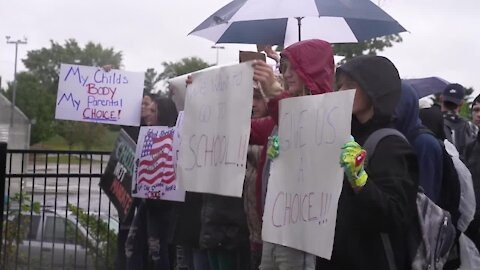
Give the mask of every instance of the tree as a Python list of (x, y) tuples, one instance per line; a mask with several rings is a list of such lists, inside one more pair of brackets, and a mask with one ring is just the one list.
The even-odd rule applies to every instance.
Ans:
[[(31, 133), (31, 139), (30, 143), (33, 144), (37, 143), (48, 138), (54, 134), (52, 127), (52, 121), (55, 110), (55, 103), (56, 97), (43, 86), (31, 73), (26, 72), (22, 72), (17, 74), (16, 105), (29, 119), (33, 123)], [(13, 84), (9, 82), (6, 96), (11, 100), (13, 88)]]
[(144, 95), (150, 93), (154, 92), (156, 85), (161, 79), (159, 76), (158, 72), (153, 69), (154, 68), (150, 68), (145, 72), (144, 91)]
[(68, 39), (63, 46), (51, 40), (50, 48), (44, 48), (27, 52), (27, 58), (23, 60), (25, 67), (39, 80), (40, 84), (51, 93), (56, 94), (58, 83), (58, 76), (61, 63), (94, 66), (112, 65), (112, 68), (120, 68), (122, 61), (122, 52), (115, 52), (113, 48), (105, 48), (101, 45), (90, 42), (86, 44), (82, 49), (74, 39)]
[(72, 121), (65, 120), (59, 120), (57, 121), (56, 122), (56, 126), (55, 130), (57, 131), (58, 135), (62, 136), (65, 140), (68, 146), (68, 150), (72, 150), (74, 144), (79, 141), (80, 138), (81, 140), (81, 136), (80, 132), (76, 129), (81, 127), (81, 123)]
[(177, 62), (163, 62), (162, 65), (164, 69), (162, 73), (159, 75), (159, 79), (164, 80), (197, 71), (212, 66), (207, 63), (200, 58), (196, 57), (191, 57), (189, 58), (184, 58)]
[[(112, 48), (105, 48), (100, 44), (96, 44), (92, 42), (87, 43), (83, 48), (73, 39), (69, 39), (62, 45), (54, 41), (50, 41), (50, 48), (44, 48), (37, 50), (32, 50), (27, 53), (27, 58), (23, 60), (24, 65), (29, 71), (29, 77), (17, 77), (18, 89), (22, 83), (22, 80), (26, 79), (28, 85), (33, 89), (24, 89), (30, 94), (22, 95), (17, 94), (17, 104), (28, 103), (27, 107), (19, 107), (23, 110), (29, 111), (28, 107), (37, 108), (36, 112), (31, 114), (25, 113), (32, 119), (36, 119), (36, 123), (33, 127), (32, 134), (32, 143), (44, 140), (51, 136), (56, 132), (63, 136), (72, 147), (71, 136), (67, 130), (80, 130), (83, 126), (79, 123), (56, 123), (54, 119), (54, 113), (57, 89), (58, 87), (58, 78), (61, 63), (94, 66), (103, 66), (108, 64), (115, 68), (119, 68), (122, 63), (122, 52), (117, 52)], [(33, 81), (36, 82), (34, 87)], [(42, 91), (38, 90), (40, 87)]]
[(339, 44), (334, 44), (333, 47), (334, 55), (342, 56), (346, 57), (338, 64), (342, 64), (350, 59), (356, 56), (363, 55), (377, 55), (377, 52), (382, 51), (386, 48), (392, 47), (395, 43), (399, 43), (403, 41), (401, 36), (398, 34), (393, 35), (389, 35), (357, 43)]
[(74, 122), (77, 132), (75, 136), (76, 138), (76, 142), (80, 143), (83, 147), (83, 150), (87, 151), (92, 150), (93, 146), (98, 146), (105, 143), (105, 136), (108, 132), (106, 127), (102, 124), (93, 123), (85, 122)]
[[(196, 57), (191, 57), (189, 58), (184, 58), (177, 62), (163, 62), (162, 65), (164, 69), (163, 72), (158, 75), (158, 79), (164, 81), (164, 82), (169, 79), (179, 76), (197, 71), (212, 66), (207, 63), (200, 58)], [(169, 93), (170, 96), (173, 93)]]

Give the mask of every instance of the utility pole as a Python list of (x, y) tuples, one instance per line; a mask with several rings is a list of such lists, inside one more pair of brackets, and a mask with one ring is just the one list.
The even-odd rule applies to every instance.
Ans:
[(15, 54), (14, 71), (14, 75), (13, 88), (11, 106), (10, 123), (10, 127), (14, 126), (13, 125), (14, 117), (15, 106), (16, 96), (16, 89), (17, 81), (16, 83), (17, 71), (17, 65), (18, 45), (21, 44), (27, 44), (27, 39), (25, 36), (22, 41), (21, 39), (15, 40), (10, 40), (11, 38), (10, 36), (6, 36), (7, 44), (14, 44), (15, 46)]
[(213, 49), (216, 49), (216, 65), (218, 65), (219, 61), (219, 49), (225, 49), (225, 47), (223, 46), (217, 46), (215, 45), (210, 47)]

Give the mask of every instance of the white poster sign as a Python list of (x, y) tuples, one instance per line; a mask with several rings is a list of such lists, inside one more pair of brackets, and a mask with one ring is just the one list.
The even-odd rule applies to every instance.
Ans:
[(144, 84), (144, 73), (140, 72), (130, 72), (118, 70), (112, 70), (105, 72), (102, 68), (74, 65), (62, 64), (60, 72), (59, 79), (55, 118), (59, 119), (121, 125), (140, 126), (140, 120), (141, 106)]
[(185, 196), (185, 192), (178, 184), (175, 172), (175, 165), (174, 142), (175, 128), (156, 126), (147, 126), (140, 129), (136, 151), (135, 174), (135, 179), (132, 186), (132, 197), (176, 201), (184, 201)]
[(349, 140), (350, 134), (352, 106), (355, 92), (350, 90), (320, 95), (291, 98), (282, 100), (280, 104), (280, 114), (279, 133), (280, 153), (278, 157), (274, 159), (271, 167), (264, 212), (262, 237), (264, 241), (279, 244), (301, 250), (330, 260), (333, 247), (338, 199), (341, 193), (343, 178), (343, 170), (339, 164), (341, 147)]
[(209, 193), (230, 196), (241, 197), (242, 193), (248, 144), (250, 132), (253, 88), (253, 69), (250, 62), (207, 70), (193, 74), (193, 83), (188, 88), (185, 103), (184, 118), (182, 130), (182, 143), (180, 147), (178, 167), (178, 175), (182, 184), (187, 191)]

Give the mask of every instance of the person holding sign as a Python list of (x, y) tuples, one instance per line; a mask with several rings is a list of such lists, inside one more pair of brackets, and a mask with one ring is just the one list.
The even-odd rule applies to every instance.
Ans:
[[(409, 225), (414, 222), (416, 211), (416, 195), (418, 188), (418, 173), (417, 160), (413, 150), (409, 144), (398, 136), (389, 136), (379, 142), (373, 155), (366, 166), (365, 161), (366, 152), (361, 147), (373, 132), (382, 128), (392, 127), (392, 117), (397, 103), (400, 98), (401, 84), (397, 69), (387, 58), (376, 56), (361, 56), (351, 60), (337, 69), (337, 84), (340, 90), (356, 89), (352, 114), (352, 140), (343, 147), (340, 162), (345, 172), (342, 192), (339, 200), (332, 257), (330, 261), (318, 257), (316, 269), (323, 270), (333, 269), (337, 270), (374, 269), (408, 269), (407, 232)], [(390, 261), (383, 244), (381, 234), (387, 235), (393, 251), (392, 257)]]
[[(257, 201), (261, 202), (260, 208), (263, 210), (268, 182), (271, 161), (279, 154), (279, 145), (276, 127), (271, 135), (271, 126), (278, 125), (279, 119), (279, 101), (284, 98), (327, 93), (332, 91), (334, 69), (333, 52), (329, 43), (321, 40), (306, 40), (294, 44), (288, 47), (281, 53), (280, 68), (286, 86), (284, 91), (282, 86), (278, 83), (270, 66), (262, 61), (254, 61), (254, 80), (259, 82), (266, 97), (270, 98), (268, 108), (271, 119), (264, 119), (257, 121), (252, 121), (250, 144), (269, 142), (264, 149), (259, 169), (260, 173), (257, 178), (260, 197)], [(315, 269), (315, 256), (295, 249), (272, 243), (264, 242), (260, 269), (264, 270), (305, 269)], [(268, 160), (266, 157), (268, 152)]]
[[(126, 245), (127, 261), (127, 269), (142, 269), (141, 265), (145, 265), (144, 256), (145, 248), (138, 244), (144, 243), (144, 239), (140, 239), (137, 235), (146, 235), (147, 239), (149, 257), (151, 260), (152, 269), (170, 269), (169, 249), (169, 245), (173, 238), (175, 222), (175, 202), (154, 200), (148, 199), (142, 201), (138, 207), (130, 230)], [(171, 127), (175, 126), (178, 114), (174, 104), (170, 99), (161, 97), (155, 97), (149, 107), (147, 102), (145, 102), (145, 115), (144, 120), (146, 125), (150, 125), (167, 126)]]

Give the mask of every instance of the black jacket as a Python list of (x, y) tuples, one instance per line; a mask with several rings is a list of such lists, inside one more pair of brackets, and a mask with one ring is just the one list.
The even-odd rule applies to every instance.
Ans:
[(202, 193), (186, 192), (185, 201), (177, 206), (177, 221), (175, 229), (174, 239), (174, 243), (180, 245), (189, 247), (198, 248), (199, 246), (200, 233), (201, 223), (202, 195)]
[(471, 172), (476, 201), (476, 209), (474, 219), (470, 224), (466, 232), (466, 234), (476, 245), (480, 251), (480, 132), (476, 140), (472, 142), (465, 147), (465, 164)]
[[(381, 233), (388, 233), (394, 252), (397, 269), (409, 269), (407, 242), (407, 234), (409, 226), (414, 221), (416, 210), (416, 195), (418, 187), (418, 168), (416, 156), (408, 143), (397, 137), (387, 137), (378, 144), (374, 154), (368, 162), (366, 169), (368, 176), (367, 184), (358, 193), (354, 192), (345, 177), (342, 192), (340, 196), (337, 213), (337, 219), (332, 257), (330, 261), (318, 258), (316, 269), (325, 270), (331, 269), (340, 270), (367, 270), (383, 270), (389, 268), (381, 238)], [(391, 62), (382, 57), (373, 57), (369, 56), (356, 58), (340, 68), (337, 72), (346, 74), (359, 83), (360, 87), (366, 92), (374, 107), (374, 116), (367, 122), (362, 124), (352, 117), (352, 135), (359, 144), (363, 145), (370, 134), (380, 128), (391, 127), (393, 110), (400, 93), (400, 80), (397, 71)]]
[(200, 247), (208, 249), (214, 249), (231, 250), (243, 247), (248, 247), (249, 238), (242, 198), (238, 198), (209, 194), (204, 194), (201, 218)]

